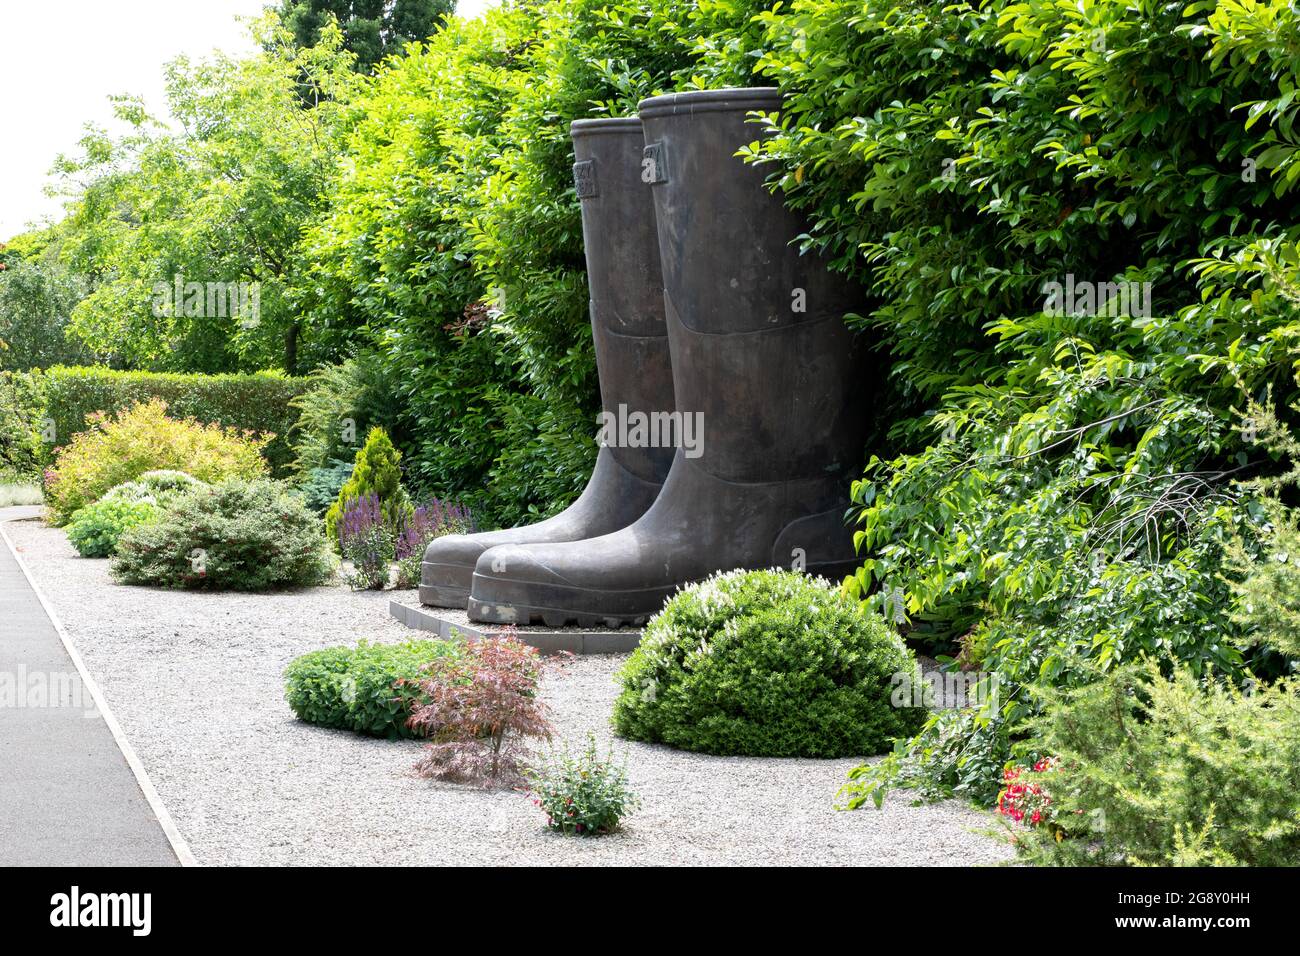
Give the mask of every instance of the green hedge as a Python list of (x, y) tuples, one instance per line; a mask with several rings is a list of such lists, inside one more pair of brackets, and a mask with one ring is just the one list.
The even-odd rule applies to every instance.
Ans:
[(297, 418), (297, 411), (290, 402), (306, 390), (309, 380), (270, 373), (213, 375), (122, 371), (88, 367), (56, 367), (43, 372), (46, 413), (54, 424), (58, 445), (64, 444), (75, 434), (85, 429), (86, 415), (98, 411), (111, 413), (156, 396), (167, 403), (171, 417), (191, 417), (205, 424), (216, 423), (228, 427), (275, 434), (264, 453), (275, 476), (285, 474), (293, 456), (287, 437)]

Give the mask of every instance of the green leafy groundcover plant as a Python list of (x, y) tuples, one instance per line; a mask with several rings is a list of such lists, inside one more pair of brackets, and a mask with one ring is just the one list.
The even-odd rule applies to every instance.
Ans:
[(157, 521), (131, 529), (120, 538), (111, 571), (123, 583), (199, 589), (251, 591), (320, 584), (332, 573), (332, 559), (317, 518), (305, 505), (301, 497), (275, 481), (230, 479), (194, 491), (171, 503)]
[(775, 570), (721, 573), (676, 595), (647, 626), (641, 643), (619, 675), (623, 690), (615, 703), (614, 726), (623, 737), (725, 755), (836, 757), (880, 753), (896, 738), (914, 733), (925, 719), (925, 708), (912, 706), (913, 696), (905, 692), (905, 706), (894, 706), (890, 697), (898, 688), (919, 688), (919, 670), (913, 655), (881, 617), (867, 612), (829, 583), (794, 572)]
[(78, 510), (73, 516), (66, 529), (67, 537), (82, 557), (91, 558), (104, 558), (115, 554), (120, 537), (131, 528), (154, 521), (163, 513), (157, 503), (119, 498), (106, 498)]
[(435, 659), (459, 655), (460, 645), (455, 641), (419, 640), (395, 644), (372, 644), (363, 640), (354, 647), (334, 647), (311, 652), (295, 659), (285, 671), (285, 697), (295, 714), (309, 723), (392, 739), (425, 736), (425, 731), (411, 728), (407, 723), (412, 707), (423, 696), (418, 684), (424, 666)]

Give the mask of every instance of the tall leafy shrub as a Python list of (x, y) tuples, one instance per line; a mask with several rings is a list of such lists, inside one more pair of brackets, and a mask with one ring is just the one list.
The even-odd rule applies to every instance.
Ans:
[[(786, 113), (757, 134), (747, 158), (767, 164), (774, 187), (811, 222), (805, 242), (866, 283), (870, 299), (857, 322), (876, 333), (891, 369), (876, 457), (856, 491), (863, 567), (853, 584), (860, 594), (942, 650), (963, 648), (965, 660), (1005, 678), (1002, 718), (1032, 711), (1020, 689), (1033, 678), (1068, 684), (1144, 651), (1241, 675), (1244, 649), (1229, 618), (1230, 597), (1220, 574), (1223, 545), (1255, 519), (1234, 480), (1272, 466), (1237, 412), (1245, 394), (1271, 382), (1290, 395), (1288, 341), (1296, 334), (1296, 207), (1291, 126), (1295, 64), (1288, 38), (1297, 14), (1283, 3), (1262, 5), (1179, 3), (1156, 7), (1105, 0), (1082, 7), (1008, 2), (900, 6), (874, 1), (800, 0), (760, 16), (767, 28), (756, 70), (787, 91)], [(1132, 292), (1103, 306), (1054, 296), (1051, 283)]]
[[(569, 121), (593, 115), (632, 115), (640, 98), (689, 80), (702, 16), (664, 3), (619, 5), (593, 0), (496, 7), (474, 22), (454, 20), (425, 46), (382, 70), (362, 102), (350, 141), (353, 160), (341, 172), (325, 215), (306, 237), (314, 265), (313, 308), (323, 316), (347, 316), (344, 326), (366, 328), (393, 369), (401, 400), (408, 473), (419, 492), (464, 501), (487, 523), (508, 523), (561, 508), (580, 492), (597, 448), (572, 437), (591, 433), (598, 395), (589, 325), (579, 206), (572, 185)], [(708, 7), (714, 22), (745, 23), (751, 7)]]
[[(361, 101), (347, 142), (351, 161), (340, 169), (330, 189), (327, 207), (303, 240), (313, 266), (307, 306), (320, 321), (364, 329), (391, 375), (399, 438), (406, 433), (407, 466), (415, 488), (441, 496), (482, 496), (488, 469), (501, 450), (497, 394), (515, 389), (512, 366), (490, 328), (486, 281), (477, 268), (468, 228), (478, 213), (477, 185), (492, 173), (493, 159), (505, 146), (499, 131), (502, 113), (526, 61), (522, 55), (535, 34), (537, 15), (533, 9), (494, 8), (474, 22), (454, 19), (425, 45), (381, 69)], [(355, 400), (344, 395), (355, 386), (340, 382), (339, 399), (324, 414), (327, 420)], [(303, 464), (330, 453), (323, 441), (315, 449), (299, 448)], [(361, 417), (359, 427), (385, 423)], [(321, 429), (306, 427), (305, 441)], [(326, 420), (322, 428), (332, 431), (338, 423)], [(304, 416), (315, 407), (304, 402)]]
[(42, 380), (38, 375), (0, 371), (0, 476), (31, 480), (39, 476), (42, 464), (48, 455), (46, 439), (54, 436), (45, 419), (45, 399)]

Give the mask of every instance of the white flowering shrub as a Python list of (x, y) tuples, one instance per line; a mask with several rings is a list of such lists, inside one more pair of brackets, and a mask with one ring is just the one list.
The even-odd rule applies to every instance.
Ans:
[(789, 570), (723, 572), (677, 594), (647, 626), (641, 644), (620, 673), (622, 691), (614, 707), (614, 727), (623, 737), (716, 754), (768, 756), (842, 757), (883, 753), (893, 739), (913, 735), (927, 716), (923, 707), (893, 707), (890, 693), (902, 682), (915, 687), (920, 679), (914, 656), (885, 620), (825, 581)]

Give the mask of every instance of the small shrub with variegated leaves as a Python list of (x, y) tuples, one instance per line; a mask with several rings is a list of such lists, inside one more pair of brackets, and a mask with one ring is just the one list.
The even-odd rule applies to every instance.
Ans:
[(256, 591), (323, 584), (333, 572), (333, 560), (316, 516), (307, 509), (301, 497), (279, 482), (230, 479), (186, 493), (168, 506), (157, 520), (131, 529), (120, 538), (111, 571), (121, 583), (192, 589)]

